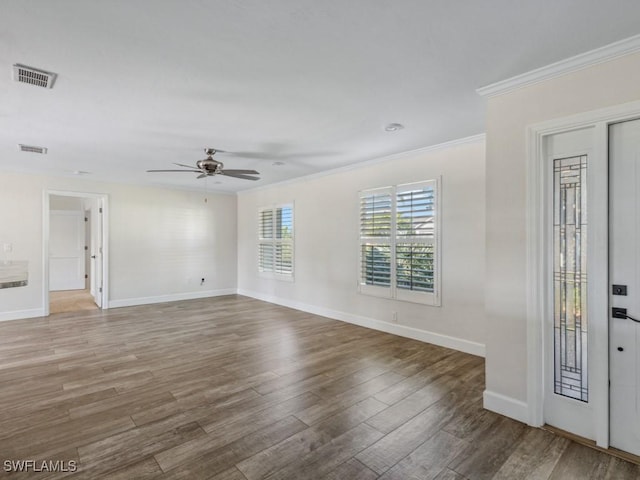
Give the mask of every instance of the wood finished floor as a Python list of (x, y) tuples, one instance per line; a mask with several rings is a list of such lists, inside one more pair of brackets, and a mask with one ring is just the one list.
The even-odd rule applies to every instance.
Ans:
[[(477, 357), (238, 296), (99, 311), (56, 314), (46, 318), (0, 323), (0, 475), (8, 478), (217, 479), (239, 480), (272, 479), (392, 480), (425, 479), (449, 480), (472, 479), (640, 479), (640, 467), (541, 430), (532, 428), (482, 409), (485, 361)], [(20, 459), (78, 461), (76, 473), (6, 474), (3, 461)]]
[(83, 310), (97, 310), (98, 308), (93, 297), (88, 289), (83, 290), (76, 290), (54, 291), (50, 291), (50, 313), (52, 314), (56, 313), (73, 312)]

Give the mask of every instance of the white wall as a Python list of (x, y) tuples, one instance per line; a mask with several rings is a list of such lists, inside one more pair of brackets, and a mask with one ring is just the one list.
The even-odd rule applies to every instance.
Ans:
[[(483, 354), (485, 339), (484, 304), (485, 180), (485, 138), (477, 138), (464, 143), (428, 149), (349, 170), (240, 193), (238, 199), (238, 286), (241, 293), (388, 331)], [(357, 294), (359, 257), (358, 234), (359, 205), (358, 192), (363, 189), (432, 179), (442, 175), (442, 307), (433, 307)], [(257, 264), (257, 212), (260, 207), (294, 201), (295, 231), (295, 282), (268, 279), (259, 275)], [(391, 323), (393, 312), (397, 312), (398, 325)]]
[(623, 57), (489, 99), (487, 127), (487, 211), (486, 286), (487, 350), (486, 358), (487, 392), (505, 408), (491, 407), (504, 413), (526, 410), (527, 381), (526, 318), (526, 146), (526, 129), (529, 125), (556, 118), (639, 100), (640, 53)]
[(84, 211), (84, 199), (80, 197), (75, 197), (56, 195), (50, 195), (50, 210), (59, 210), (80, 211)]
[[(208, 203), (204, 202), (204, 193), (94, 182), (82, 179), (1, 173), (0, 178), (0, 244), (13, 243), (12, 260), (29, 260), (29, 286), (0, 290), (0, 320), (41, 315), (43, 307), (43, 192), (47, 190), (71, 191), (107, 194), (109, 198), (110, 306), (114, 306), (236, 292), (236, 196), (208, 194)], [(202, 276), (207, 280), (200, 286)]]

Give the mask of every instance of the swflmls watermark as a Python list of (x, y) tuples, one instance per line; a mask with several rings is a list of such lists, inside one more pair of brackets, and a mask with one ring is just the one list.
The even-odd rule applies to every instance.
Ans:
[(3, 468), (5, 472), (49, 472), (72, 473), (77, 471), (77, 462), (74, 460), (64, 461), (66, 460), (5, 460), (3, 464)]

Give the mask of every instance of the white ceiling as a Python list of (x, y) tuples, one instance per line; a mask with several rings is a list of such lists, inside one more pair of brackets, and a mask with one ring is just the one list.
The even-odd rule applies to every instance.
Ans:
[[(145, 173), (147, 169), (172, 168), (172, 162), (191, 164), (204, 157), (203, 148), (213, 147), (231, 152), (215, 156), (228, 168), (260, 170), (262, 180), (255, 182), (223, 177), (207, 178), (206, 188), (218, 191), (238, 191), (484, 132), (484, 101), (474, 89), (640, 33), (640, 2), (636, 0), (312, 0), (0, 0), (0, 80), (0, 170), (70, 175), (77, 170), (92, 172), (86, 178), (200, 189), (206, 184), (187, 173)], [(13, 82), (11, 67), (16, 62), (59, 74), (52, 91)], [(48, 155), (18, 152), (18, 143), (48, 147)], [(394, 133), (384, 132), (385, 124), (399, 122), (406, 128)]]

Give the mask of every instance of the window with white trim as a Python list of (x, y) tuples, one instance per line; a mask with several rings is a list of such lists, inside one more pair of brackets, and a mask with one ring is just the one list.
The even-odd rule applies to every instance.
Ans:
[(439, 278), (439, 221), (438, 180), (431, 180), (422, 182), (372, 189), (360, 192), (360, 267), (359, 284), (361, 293), (408, 301), (433, 305), (440, 305)]
[(293, 205), (289, 204), (260, 209), (259, 216), (258, 268), (261, 273), (287, 279), (292, 279), (294, 270), (293, 243)]

